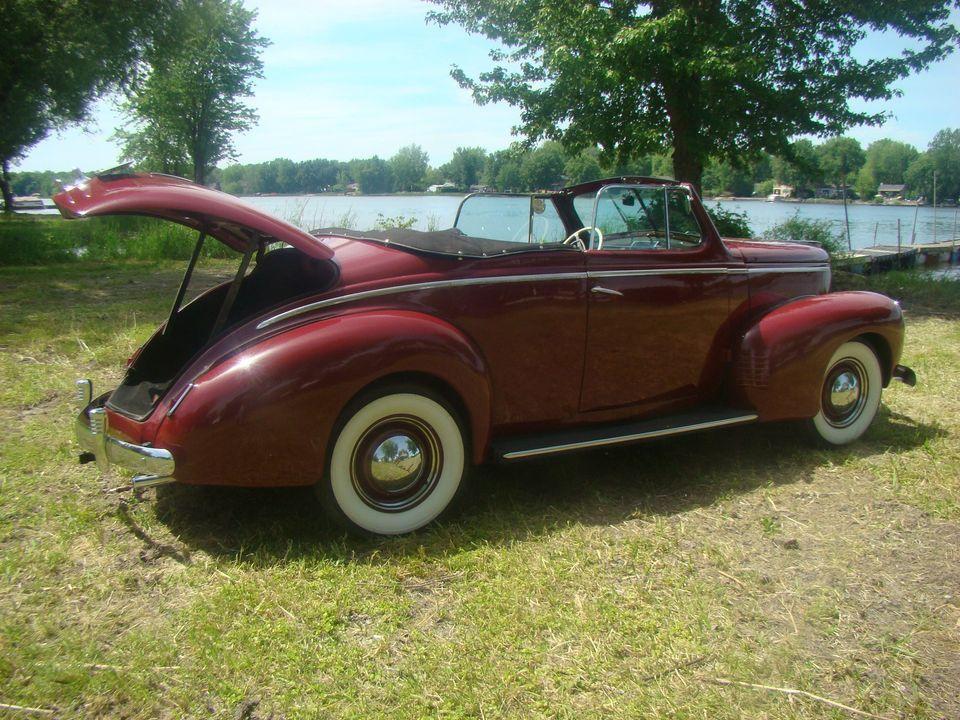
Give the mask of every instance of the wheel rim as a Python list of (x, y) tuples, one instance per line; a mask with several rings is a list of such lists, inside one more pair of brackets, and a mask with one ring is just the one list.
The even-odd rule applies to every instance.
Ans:
[(857, 359), (845, 358), (834, 365), (827, 374), (823, 385), (821, 403), (823, 417), (832, 426), (838, 428), (848, 427), (856, 421), (862, 413), (869, 395), (869, 386), (868, 375), (864, 367)]
[(440, 440), (433, 428), (415, 417), (398, 415), (382, 419), (366, 430), (354, 448), (351, 460), (351, 480), (355, 490), (364, 503), (380, 512), (401, 512), (416, 506), (428, 497), (437, 485), (442, 469), (442, 453)]

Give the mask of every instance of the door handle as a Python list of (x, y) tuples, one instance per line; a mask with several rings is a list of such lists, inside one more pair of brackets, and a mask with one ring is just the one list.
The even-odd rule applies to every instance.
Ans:
[(616, 296), (623, 296), (623, 293), (616, 290), (600, 286), (593, 286), (590, 291), (591, 292), (597, 294), (602, 294)]

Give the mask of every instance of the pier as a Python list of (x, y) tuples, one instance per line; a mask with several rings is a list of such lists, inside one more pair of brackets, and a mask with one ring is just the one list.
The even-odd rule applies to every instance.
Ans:
[(835, 263), (838, 267), (857, 274), (869, 274), (893, 270), (941, 266), (956, 264), (960, 258), (960, 237), (950, 240), (927, 243), (892, 245), (887, 244), (858, 249), (838, 257)]

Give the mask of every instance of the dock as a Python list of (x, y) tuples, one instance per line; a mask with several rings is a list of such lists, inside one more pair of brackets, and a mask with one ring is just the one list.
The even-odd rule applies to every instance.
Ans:
[(960, 260), (960, 238), (934, 243), (921, 243), (910, 245), (880, 245), (858, 249), (839, 257), (835, 264), (850, 272), (861, 274), (870, 274), (892, 270), (927, 267), (955, 264)]

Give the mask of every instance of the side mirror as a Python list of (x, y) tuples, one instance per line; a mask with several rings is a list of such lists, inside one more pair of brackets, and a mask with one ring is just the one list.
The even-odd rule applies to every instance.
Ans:
[(634, 195), (630, 194), (631, 195), (625, 195), (622, 199), (622, 205), (627, 206), (625, 207), (630, 207), (634, 206), (636, 200)]

